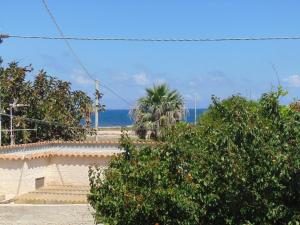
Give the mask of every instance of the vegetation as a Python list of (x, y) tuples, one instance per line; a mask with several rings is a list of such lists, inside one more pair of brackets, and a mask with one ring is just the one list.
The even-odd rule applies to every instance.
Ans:
[(296, 111), (279, 105), (279, 97), (285, 93), (280, 89), (263, 95), (259, 101), (250, 101), (240, 96), (233, 96), (223, 101), (213, 97), (211, 106), (204, 116), (200, 118), (198, 126), (180, 123), (168, 129), (163, 143), (152, 146), (135, 147), (124, 134), (121, 142), (125, 152), (112, 160), (106, 171), (96, 167), (90, 169), (90, 178), (91, 194), (88, 200), (96, 212), (95, 217), (97, 221), (106, 222), (110, 224), (235, 224), (300, 224), (300, 114)]
[[(36, 128), (37, 132), (29, 131), (21, 131), (15, 132), (16, 139), (16, 143), (25, 143), (45, 140), (60, 139), (66, 140), (75, 139), (80, 139), (85, 137), (86, 129), (80, 125), (80, 120), (85, 118), (88, 123), (90, 114), (92, 101), (83, 91), (71, 91), (71, 84), (48, 75), (45, 71), (40, 71), (34, 78), (32, 82), (25, 78), (34, 70), (30, 66), (24, 67), (15, 62), (11, 62), (7, 67), (0, 66), (0, 92), (3, 114), (9, 114), (9, 104), (15, 101), (22, 104), (28, 104), (28, 107), (21, 107), (13, 111), (14, 116), (13, 125), (15, 129), (21, 129)], [(2, 116), (3, 129), (9, 129), (10, 123), (8, 116)], [(7, 131), (3, 136), (3, 143), (8, 144), (11, 140)], [(39, 121), (27, 120), (23, 117), (52, 122), (50, 123), (44, 123)]]
[(134, 125), (137, 135), (141, 138), (145, 138), (148, 133), (150, 133), (150, 137), (155, 139), (163, 135), (163, 129), (179, 121), (183, 118), (185, 112), (184, 109), (184, 104), (182, 96), (175, 90), (170, 90), (166, 83), (161, 85), (155, 85), (151, 88), (146, 88), (146, 96), (139, 99), (136, 107), (132, 110), (131, 114), (134, 120)]

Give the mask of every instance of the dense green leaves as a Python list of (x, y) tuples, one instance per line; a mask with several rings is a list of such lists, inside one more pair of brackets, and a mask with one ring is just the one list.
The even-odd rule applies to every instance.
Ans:
[[(31, 129), (36, 128), (38, 132), (28, 131), (21, 131), (15, 132), (16, 138), (16, 143), (20, 143), (33, 142), (43, 140), (61, 139), (65, 140), (74, 139), (80, 139), (85, 137), (86, 131), (80, 124), (80, 120), (84, 118), (88, 120), (91, 109), (91, 100), (83, 91), (72, 91), (70, 83), (48, 75), (45, 71), (40, 71), (31, 82), (25, 77), (34, 70), (30, 66), (26, 67), (19, 66), (17, 62), (12, 62), (6, 67), (0, 67), (0, 95), (2, 104), (2, 108), (7, 115), (8, 113), (9, 104), (16, 100), (20, 103), (29, 105), (29, 107), (23, 107), (14, 111), (14, 115), (19, 117), (14, 118), (14, 129)], [(41, 120), (50, 121), (52, 124), (29, 121), (21, 118), (22, 117), (32, 118)], [(9, 129), (9, 118), (3, 115), (3, 129)], [(5, 144), (9, 143), (9, 134), (4, 132), (3, 143)]]
[(156, 138), (163, 136), (164, 127), (165, 128), (179, 121), (183, 118), (184, 114), (184, 104), (182, 96), (175, 90), (170, 90), (166, 83), (161, 85), (155, 85), (151, 88), (146, 88), (146, 96), (139, 99), (137, 105), (131, 112), (131, 114), (134, 120), (134, 125), (137, 135), (141, 138), (145, 138), (148, 133), (151, 138), (157, 139)]
[(300, 217), (300, 114), (288, 107), (282, 107), (279, 103), (279, 98), (284, 92), (280, 91), (265, 93), (259, 101), (250, 101), (240, 96), (233, 96), (223, 101), (213, 98), (212, 104), (207, 112), (200, 118), (197, 126), (181, 123), (168, 129), (163, 143), (153, 146), (135, 147), (127, 137), (123, 138), (122, 142), (125, 152), (112, 160), (108, 168), (103, 171), (94, 167), (90, 171), (91, 194), (89, 200), (96, 211), (96, 220), (113, 224), (265, 224), (299, 224)]

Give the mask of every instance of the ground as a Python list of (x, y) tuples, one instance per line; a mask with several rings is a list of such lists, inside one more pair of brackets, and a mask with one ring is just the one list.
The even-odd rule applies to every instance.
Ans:
[[(100, 127), (97, 133), (98, 135), (97, 139), (98, 141), (105, 140), (119, 140), (121, 136), (122, 127), (103, 127), (101, 129)], [(126, 129), (129, 136), (134, 139), (137, 139), (137, 137), (132, 129), (132, 127), (127, 127)], [(96, 140), (96, 137), (94, 136), (87, 136), (87, 140), (94, 141)]]
[(93, 212), (90, 206), (86, 204), (59, 205), (32, 205), (28, 204), (24, 205), (16, 204), (0, 204), (0, 224), (3, 225), (93, 225), (94, 223), (92, 214)]
[[(93, 211), (88, 204), (68, 204), (57, 204), (57, 202), (50, 199), (56, 193), (55, 200), (60, 201), (67, 196), (71, 202), (77, 202), (77, 198), (81, 197), (82, 192), (86, 193), (86, 190), (72, 190), (74, 191), (67, 190), (68, 194), (64, 193), (66, 190), (56, 189), (50, 193), (47, 187), (39, 190), (34, 193), (30, 193), (23, 196), (24, 198), (27, 197), (25, 200), (31, 203), (36, 202), (37, 204), (0, 204), (0, 225), (94, 225), (94, 220), (92, 215)], [(121, 128), (106, 128), (98, 130), (98, 140), (118, 140), (121, 135)], [(41, 194), (40, 192), (45, 192), (46, 198), (39, 199)], [(134, 138), (136, 138), (133, 131), (129, 131), (129, 135)], [(41, 204), (39, 203), (49, 201), (56, 204)], [(93, 141), (95, 137), (89, 137)], [(1, 195), (0, 200), (1, 202)]]

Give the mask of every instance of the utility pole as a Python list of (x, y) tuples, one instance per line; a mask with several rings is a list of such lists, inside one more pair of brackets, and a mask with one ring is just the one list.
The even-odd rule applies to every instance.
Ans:
[(95, 96), (95, 123), (96, 137), (96, 141), (98, 141), (98, 131), (99, 115), (99, 99), (100, 95), (99, 86), (99, 81), (97, 80), (95, 80), (95, 91), (96, 89)]
[(101, 104), (100, 100), (102, 99), (103, 95), (104, 94), (100, 93), (100, 89), (99, 88), (100, 84), (99, 80), (95, 80), (95, 111), (95, 125), (96, 135), (95, 140), (98, 141), (98, 136), (99, 120), (99, 112), (101, 112), (105, 110), (105, 105)]

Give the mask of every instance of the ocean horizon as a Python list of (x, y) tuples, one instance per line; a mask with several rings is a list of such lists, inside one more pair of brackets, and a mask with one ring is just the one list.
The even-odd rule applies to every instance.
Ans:
[[(133, 122), (129, 114), (130, 109), (109, 109), (103, 112), (99, 112), (99, 122), (98, 126), (101, 127), (122, 127), (129, 126), (133, 125)], [(194, 123), (194, 109), (188, 109), (188, 112), (185, 119), (183, 120), (189, 123)], [(196, 118), (208, 109), (206, 109), (200, 108), (196, 109)], [(95, 116), (93, 113), (91, 117), (92, 123), (93, 125), (95, 120)]]

